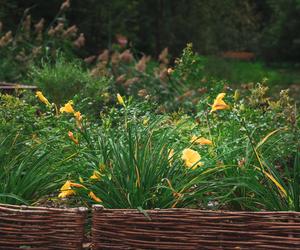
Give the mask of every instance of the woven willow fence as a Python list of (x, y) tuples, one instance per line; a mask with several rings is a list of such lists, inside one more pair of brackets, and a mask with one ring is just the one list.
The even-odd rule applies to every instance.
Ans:
[[(300, 213), (292, 212), (238, 212), (204, 211), (192, 209), (164, 209), (140, 211), (136, 210), (114, 209), (105, 209), (100, 206), (94, 206), (93, 210), (92, 227), (92, 249), (179, 249), (183, 250), (192, 249), (300, 249)], [(4, 205), (0, 205), (0, 249), (28, 249), (32, 250), (53, 249), (82, 249), (84, 231), (87, 209), (83, 208), (69, 209), (60, 209)]]
[(94, 206), (93, 213), (93, 222), (92, 231), (93, 249), (178, 249), (182, 250), (203, 249), (300, 249), (300, 213), (292, 212), (233, 212), (205, 211), (189, 209), (173, 209), (149, 210), (142, 212), (136, 210), (104, 209), (100, 206)]
[(59, 249), (70, 250), (77, 249), (81, 249), (84, 236), (84, 227), (87, 210), (86, 208), (65, 209), (60, 209), (36, 207), (17, 206), (0, 204), (0, 249), (28, 249), (32, 250)]

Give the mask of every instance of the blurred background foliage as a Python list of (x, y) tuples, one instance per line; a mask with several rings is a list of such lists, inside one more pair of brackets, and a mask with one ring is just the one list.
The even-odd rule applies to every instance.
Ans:
[[(97, 53), (104, 48), (111, 48), (117, 34), (121, 34), (127, 37), (133, 47), (139, 51), (152, 55), (158, 55), (163, 48), (168, 47), (174, 57), (178, 56), (188, 41), (192, 42), (195, 50), (202, 54), (219, 54), (224, 51), (250, 51), (255, 53), (258, 57), (270, 62), (278, 61), (299, 62), (300, 54), (300, 0), (226, 0), (222, 1), (214, 0), (207, 1), (203, 0), (118, 0), (87, 0), (83, 1), (71, 0), (71, 8), (65, 14), (70, 23), (77, 25), (87, 38), (87, 49), (89, 53)], [(25, 9), (29, 8), (34, 22), (43, 17), (48, 23), (52, 20), (61, 4), (61, 0), (44, 1), (40, 0), (0, 0), (0, 19), (5, 25), (4, 30), (16, 30)]]

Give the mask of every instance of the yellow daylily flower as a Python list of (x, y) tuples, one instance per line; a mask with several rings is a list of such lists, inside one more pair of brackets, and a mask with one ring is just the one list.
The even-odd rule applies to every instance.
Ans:
[(80, 111), (78, 111), (74, 113), (74, 118), (75, 116), (76, 121), (80, 122), (82, 120), (82, 116)]
[(218, 94), (218, 95), (214, 101), (214, 103), (213, 103), (211, 112), (213, 112), (217, 110), (222, 110), (229, 109), (229, 105), (228, 105), (223, 101), (223, 97), (224, 98), (226, 94), (225, 93), (222, 93)]
[(125, 104), (123, 99), (121, 95), (118, 93), (117, 95), (117, 99), (119, 104), (124, 106), (125, 108)]
[(99, 203), (103, 201), (98, 197), (91, 191), (90, 191), (89, 195), (95, 202), (99, 202)]
[(74, 115), (76, 122), (76, 126), (81, 129), (82, 128), (81, 119), (82, 121), (82, 116), (80, 112), (78, 111), (74, 113)]
[(72, 103), (74, 102), (70, 101), (63, 106), (65, 107), (61, 107), (60, 110), (61, 113), (65, 112), (68, 113), (73, 113), (75, 112), (72, 105), (74, 104)]
[(90, 178), (91, 179), (96, 180), (100, 180), (101, 176), (101, 175), (99, 171), (94, 170), (93, 173), (92, 177), (91, 175)]
[(69, 190), (59, 192), (61, 193), (57, 196), (60, 198), (65, 198), (71, 196), (75, 194), (75, 191), (71, 189)]
[(75, 187), (80, 188), (85, 187), (82, 184), (74, 183), (68, 180), (69, 181), (66, 181), (64, 185), (61, 187), (60, 191), (61, 191), (59, 195), (57, 196), (60, 198), (65, 198), (71, 196), (75, 194), (75, 191), (70, 187)]
[(71, 184), (70, 186), (71, 181), (66, 181), (66, 183), (62, 186), (60, 190), (61, 190), (60, 194), (57, 196), (60, 198), (65, 198), (67, 197), (75, 194), (75, 191), (71, 189)]
[(200, 138), (194, 135), (193, 135), (190, 142), (193, 143), (195, 143), (201, 145), (212, 145), (212, 141), (203, 137), (200, 137)]
[(201, 162), (200, 163), (201, 157), (198, 152), (189, 148), (187, 148), (183, 150), (182, 155), (182, 160), (186, 161), (185, 162), (186, 167), (191, 168), (193, 170), (200, 166), (203, 166), (204, 164), (205, 163)]
[(36, 96), (40, 101), (48, 106), (50, 106), (51, 105), (47, 98), (45, 97), (41, 91), (36, 91)]
[(79, 144), (79, 142), (77, 138), (76, 140), (72, 132), (70, 130), (68, 133), (69, 138), (76, 144)]

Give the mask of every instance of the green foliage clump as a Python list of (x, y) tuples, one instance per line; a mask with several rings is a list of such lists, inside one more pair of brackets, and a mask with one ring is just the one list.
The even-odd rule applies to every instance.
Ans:
[(51, 194), (57, 190), (64, 177), (69, 170), (63, 166), (65, 158), (61, 151), (50, 143), (44, 143), (32, 145), (31, 141), (18, 140), (18, 134), (11, 133), (6, 136), (0, 135), (0, 189), (0, 203), (19, 204), (24, 204), (28, 205), (40, 202), (45, 203), (47, 199), (51, 199)]
[(48, 202), (53, 203), (51, 199), (57, 200), (53, 195), (57, 190), (62, 182), (69, 174), (73, 170), (66, 168), (65, 163), (76, 155), (71, 146), (63, 143), (67, 137), (67, 132), (71, 127), (68, 120), (59, 119), (55, 115), (55, 107), (39, 107), (32, 93), (25, 93), (21, 93), (23, 98), (14, 97), (9, 95), (0, 95), (0, 170), (0, 202), (12, 204), (45, 204)]
[[(82, 68), (79, 61), (75, 60), (68, 61), (63, 55), (59, 55), (53, 64), (51, 60), (43, 61), (40, 66), (33, 66), (30, 71), (29, 77), (30, 81), (40, 88), (42, 90), (57, 104), (61, 104), (71, 99), (75, 95), (88, 89), (92, 87), (94, 92), (96, 86), (98, 87), (98, 91), (102, 89), (105, 86), (101, 86), (101, 81), (98, 81), (90, 76), (87, 71)], [(100, 82), (99, 86), (96, 85)]]
[[(95, 60), (95, 64), (89, 69), (83, 67), (81, 62), (67, 59), (61, 55), (32, 67), (29, 73), (32, 82), (38, 83), (43, 92), (32, 93), (17, 90), (18, 97), (0, 95), (0, 155), (2, 159), (0, 166), (0, 196), (2, 202), (39, 204), (49, 201), (57, 205), (89, 205), (99, 203), (110, 208), (152, 208), (189, 207), (206, 209), (253, 210), (299, 210), (299, 120), (295, 103), (286, 90), (281, 91), (278, 98), (270, 96), (264, 80), (262, 84), (246, 84), (234, 91), (228, 83), (208, 77), (205, 73), (205, 59), (192, 51), (190, 43), (177, 60), (174, 67), (170, 67), (168, 49), (163, 50), (157, 61), (143, 55), (138, 61), (129, 49), (118, 47), (113, 51), (105, 51)], [(33, 190), (35, 184), (37, 190), (44, 189), (40, 194)]]

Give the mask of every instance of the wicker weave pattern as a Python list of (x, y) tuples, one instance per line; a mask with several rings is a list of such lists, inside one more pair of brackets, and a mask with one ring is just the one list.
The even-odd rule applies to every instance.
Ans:
[(30, 207), (20, 206), (4, 205), (0, 204), (0, 249), (28, 249), (32, 250), (51, 249), (81, 249), (83, 241), (85, 218), (87, 210), (83, 208), (73, 209), (56, 209), (52, 208)]
[(145, 212), (150, 216), (151, 220), (141, 212), (136, 210), (110, 210), (95, 206), (93, 210), (93, 220), (92, 237), (94, 249), (181, 249), (179, 250), (201, 249), (300, 249), (300, 213), (290, 212), (232, 212), (206, 211), (187, 209), (150, 210)]

